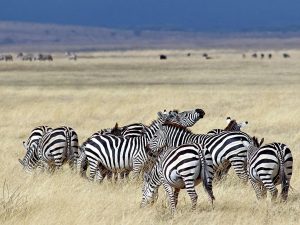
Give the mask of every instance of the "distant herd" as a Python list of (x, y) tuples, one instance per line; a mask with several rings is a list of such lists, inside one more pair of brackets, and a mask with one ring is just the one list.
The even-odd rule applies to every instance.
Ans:
[[(25, 53), (21, 52), (16, 55), (16, 59), (24, 61), (53, 61), (53, 56), (50, 54), (39, 53), (35, 54), (31, 53)], [(263, 59), (265, 58), (272, 59), (273, 56), (272, 53), (254, 53), (250, 55), (250, 57), (255, 58), (259, 58)], [(14, 58), (12, 54), (0, 54), (0, 61), (13, 61), (13, 57)], [(65, 56), (70, 60), (72, 60), (76, 61), (78, 58), (77, 54), (73, 52), (65, 52)], [(208, 55), (208, 53), (203, 53), (202, 56), (204, 59), (209, 60), (215, 58), (212, 56)], [(164, 54), (160, 54), (159, 57), (160, 60), (166, 60), (168, 59), (168, 55)], [(282, 57), (285, 58), (291, 58), (290, 54), (286, 53), (282, 53)], [(188, 52), (186, 55), (187, 57), (191, 57), (193, 53)], [(244, 60), (247, 56), (245, 53), (241, 55)]]
[[(50, 54), (39, 53), (35, 54), (31, 53), (25, 53), (21, 52), (17, 54), (15, 58), (19, 60), (26, 61), (53, 61), (53, 56)], [(0, 54), (0, 61), (13, 61), (13, 57), (14, 58), (12, 54)], [(67, 56), (69, 60), (77, 60), (77, 54), (73, 52), (65, 52), (65, 56)]]

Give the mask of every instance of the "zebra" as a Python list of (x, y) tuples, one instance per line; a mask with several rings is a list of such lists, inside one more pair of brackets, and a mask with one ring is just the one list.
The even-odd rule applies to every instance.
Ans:
[(271, 198), (273, 202), (277, 197), (278, 191), (276, 185), (281, 184), (282, 191), (281, 192), (281, 199), (285, 202), (287, 200), (291, 177), (292, 175), (293, 159), (291, 151), (286, 145), (281, 143), (275, 142), (265, 145), (261, 147), (262, 141), (259, 145), (256, 138), (254, 136), (254, 144), (250, 144), (247, 142), (243, 141), (244, 146), (248, 148), (247, 159), (247, 169), (250, 182), (256, 193), (257, 199), (267, 198), (267, 189), (271, 194)]
[(214, 170), (222, 170), (224, 166), (229, 163), (234, 169), (238, 177), (245, 182), (247, 182), (247, 175), (245, 166), (247, 150), (242, 143), (241, 140), (247, 141), (252, 143), (252, 139), (246, 133), (239, 131), (225, 131), (218, 134), (213, 135), (209, 134), (194, 134), (189, 130), (185, 128), (177, 126), (171, 125), (163, 125), (158, 132), (154, 135), (153, 142), (156, 142), (157, 146), (177, 147), (183, 144), (190, 143), (196, 143), (200, 144), (209, 151), (212, 155), (213, 160)]
[(61, 167), (65, 160), (68, 160), (70, 166), (72, 169), (76, 165), (76, 161), (78, 157), (78, 137), (76, 132), (70, 127), (63, 126), (63, 127), (56, 128), (48, 132), (42, 136), (39, 142), (34, 142), (34, 144), (30, 146), (23, 160), (20, 160), (20, 163), (24, 166), (25, 171), (30, 172), (34, 169), (38, 167), (49, 170), (54, 168), (58, 169)]
[[(228, 125), (224, 128), (226, 129), (214, 129), (208, 132), (207, 134), (219, 134), (224, 131), (240, 131), (240, 130), (248, 125), (248, 121), (237, 123), (236, 120), (232, 119), (230, 118), (232, 117), (228, 117), (227, 116), (226, 121)], [(215, 172), (215, 180), (220, 180), (225, 178), (229, 171), (231, 167), (231, 165), (229, 161), (225, 162), (224, 162), (223, 166), (218, 168)]]
[[(120, 128), (118, 127), (118, 123), (116, 123), (114, 127), (115, 128), (111, 128), (103, 129), (99, 131), (94, 133), (87, 141), (83, 143), (83, 145), (90, 139), (94, 137), (96, 137), (100, 135), (111, 135), (120, 137), (124, 138), (137, 137), (142, 135), (142, 131), (147, 128), (146, 127), (146, 126), (140, 123), (136, 123), (125, 126)], [(87, 158), (83, 148), (80, 148), (79, 159), (78, 157), (77, 165), (77, 169), (83, 177), (86, 177), (87, 164)], [(122, 179), (125, 177), (127, 178), (129, 175), (129, 171), (122, 171), (120, 174), (120, 178)], [(118, 173), (114, 173), (115, 181), (118, 177)], [(112, 176), (108, 171), (107, 174), (109, 178)]]
[[(111, 172), (114, 173), (125, 171), (133, 171), (135, 178), (144, 167), (145, 167), (151, 153), (148, 148), (146, 148), (147, 143), (153, 135), (158, 129), (161, 124), (165, 122), (169, 115), (169, 113), (164, 113), (158, 112), (158, 119), (152, 122), (150, 126), (146, 127), (142, 135), (128, 138), (120, 137), (113, 135), (99, 135), (89, 138), (81, 147), (81, 154), (79, 161), (82, 161), (83, 156), (81, 155), (86, 154), (87, 163), (90, 167), (90, 173), (89, 180), (95, 180), (95, 174), (99, 172), (101, 177), (97, 176), (96, 179), (101, 182), (107, 174)], [(80, 173), (85, 172), (80, 164), (79, 165)]]
[(44, 134), (49, 133), (47, 132), (54, 130), (51, 127), (47, 126), (39, 126), (35, 128), (31, 131), (29, 138), (25, 141), (23, 141), (23, 145), (26, 150), (27, 150), (31, 147), (34, 142), (39, 142), (39, 141)]
[(172, 116), (167, 119), (165, 123), (168, 124), (174, 124), (179, 125), (185, 127), (190, 127), (194, 125), (197, 121), (204, 117), (205, 113), (202, 109), (194, 109), (196, 110), (184, 111), (180, 113), (177, 111), (173, 111), (173, 116)]
[[(163, 116), (165, 120), (165, 123), (172, 123), (177, 124), (181, 126), (191, 126), (195, 124), (198, 120), (204, 116), (204, 111), (200, 109), (195, 110), (187, 111), (180, 113), (176, 110), (172, 110), (168, 112), (165, 109), (163, 112), (159, 112), (159, 116)], [(137, 137), (141, 136), (143, 131), (148, 127), (141, 123), (130, 124), (123, 127), (118, 127), (118, 124), (116, 123), (115, 127), (111, 129), (104, 129), (93, 134), (89, 139), (96, 136), (101, 135), (114, 135), (125, 138)], [(87, 162), (86, 161), (87, 159), (85, 154), (84, 149), (81, 149), (79, 158), (77, 162), (77, 169), (83, 177), (86, 177)], [(128, 177), (129, 171), (120, 173), (121, 178)], [(114, 173), (115, 178), (118, 176)]]
[(227, 117), (226, 120), (227, 124), (228, 124), (225, 129), (214, 129), (208, 132), (207, 134), (218, 134), (224, 131), (241, 131), (241, 129), (242, 129), (248, 125), (248, 121), (246, 121), (238, 123), (233, 119), (232, 121), (231, 117)]
[(144, 178), (144, 183), (142, 191), (143, 195), (141, 205), (142, 208), (149, 202), (153, 203), (157, 196), (159, 186), (162, 184), (168, 195), (172, 215), (174, 214), (177, 203), (180, 190), (185, 188), (192, 201), (192, 209), (195, 209), (198, 197), (194, 187), (202, 181), (205, 190), (208, 194), (212, 204), (214, 199), (212, 187), (213, 171), (213, 166), (211, 154), (203, 149), (199, 144), (193, 143), (195, 144), (185, 144), (175, 148), (170, 148), (159, 155), (151, 171), (145, 173)]

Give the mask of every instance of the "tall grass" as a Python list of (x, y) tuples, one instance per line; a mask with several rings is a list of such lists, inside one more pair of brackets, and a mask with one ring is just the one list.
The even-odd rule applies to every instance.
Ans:
[[(93, 59), (83, 59), (73, 63), (62, 58), (51, 63), (45, 62), (24, 62), (0, 63), (0, 141), (0, 181), (3, 185), (3, 193), (1, 199), (0, 224), (232, 224), (297, 224), (300, 212), (299, 145), (300, 129), (300, 74), (300, 52), (291, 50), (292, 59), (282, 59), (279, 52), (275, 52), (272, 60), (243, 59), (239, 51), (208, 51), (215, 59), (207, 61), (200, 56), (203, 51), (194, 50), (190, 59), (179, 51), (168, 51), (169, 59), (163, 62), (157, 59), (158, 51), (145, 51), (93, 53), (97, 57)], [(54, 127), (62, 125), (69, 125), (77, 131), (81, 143), (94, 132), (103, 128), (112, 127), (117, 121), (121, 125), (137, 122), (148, 124), (156, 117), (156, 113), (164, 108), (185, 110), (196, 108), (203, 108), (207, 114), (191, 130), (196, 133), (203, 133), (215, 128), (225, 128), (225, 117), (230, 116), (239, 120), (249, 120), (249, 125), (245, 131), (251, 135), (265, 138), (266, 143), (277, 141), (285, 143), (291, 148), (294, 158), (294, 171), (292, 182), (294, 190), (290, 191), (287, 203), (271, 203), (270, 199), (258, 202), (250, 185), (243, 185), (232, 171), (224, 182), (214, 184), (215, 208), (211, 207), (201, 186), (196, 188), (199, 195), (198, 205), (195, 211), (190, 211), (191, 201), (183, 189), (181, 193), (175, 217), (171, 218), (164, 191), (160, 189), (158, 202), (143, 209), (139, 209), (142, 181), (134, 181), (111, 183), (107, 181), (99, 185), (83, 179), (69, 170), (67, 166), (53, 175), (45, 174), (30, 175), (25, 173), (17, 160), (26, 154), (21, 142), (28, 137), (32, 128), (39, 125), (48, 125)]]

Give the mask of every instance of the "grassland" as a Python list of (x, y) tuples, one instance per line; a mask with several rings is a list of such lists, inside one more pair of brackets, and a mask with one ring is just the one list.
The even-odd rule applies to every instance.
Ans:
[[(233, 224), (299, 224), (300, 206), (299, 150), (300, 134), (300, 51), (289, 51), (292, 57), (288, 59), (282, 59), (281, 52), (273, 51), (273, 59), (243, 59), (240, 52), (236, 50), (211, 50), (207, 52), (214, 58), (208, 61), (201, 57), (202, 50), (177, 51), (167, 50), (165, 51), (138, 51), (85, 53), (92, 57), (77, 60), (77, 62), (69, 61), (59, 54), (54, 54), (54, 62), (0, 62), (0, 141), (0, 184), (4, 186), (0, 198), (0, 224)], [(119, 182), (115, 184), (106, 181), (101, 185), (89, 182), (72, 173), (67, 166), (53, 175), (43, 174), (31, 176), (23, 171), (17, 159), (23, 157), (25, 153), (22, 144), (33, 127), (44, 124), (54, 127), (67, 124), (77, 130), (81, 143), (94, 132), (102, 128), (112, 127), (117, 120), (122, 125), (134, 122), (149, 124), (160, 110), (177, 108), (181, 110), (197, 108), (206, 110), (206, 116), (191, 129), (196, 133), (203, 133), (215, 128), (224, 128), (227, 115), (242, 121), (247, 119), (250, 124), (245, 131), (250, 134), (265, 138), (265, 142), (279, 141), (285, 143), (292, 149), (294, 157), (294, 172), (292, 183), (294, 190), (290, 192), (288, 202), (271, 204), (270, 200), (258, 202), (250, 185), (243, 185), (231, 171), (227, 180), (214, 185), (216, 199), (213, 211), (201, 186), (196, 189), (199, 195), (198, 206), (195, 211), (191, 211), (190, 199), (184, 191), (180, 194), (178, 209), (175, 217), (171, 219), (164, 191), (160, 190), (158, 202), (151, 207), (140, 209), (139, 204), (141, 200), (141, 181)], [(170, 57), (165, 61), (160, 61), (157, 56), (161, 53), (165, 53)], [(192, 57), (186, 57), (186, 52), (192, 52)]]

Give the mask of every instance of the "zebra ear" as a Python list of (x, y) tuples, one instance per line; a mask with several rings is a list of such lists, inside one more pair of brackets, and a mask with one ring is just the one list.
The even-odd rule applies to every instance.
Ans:
[(24, 166), (24, 162), (20, 159), (18, 159), (21, 165)]
[(227, 117), (226, 120), (226, 121), (228, 125), (231, 121), (231, 117)]
[(160, 119), (163, 115), (162, 112), (158, 112), (157, 114)]
[(259, 147), (261, 147), (264, 141), (264, 138), (262, 138), (259, 144)]
[(23, 141), (23, 145), (26, 151), (27, 145), (26, 147), (26, 143), (27, 142)]

